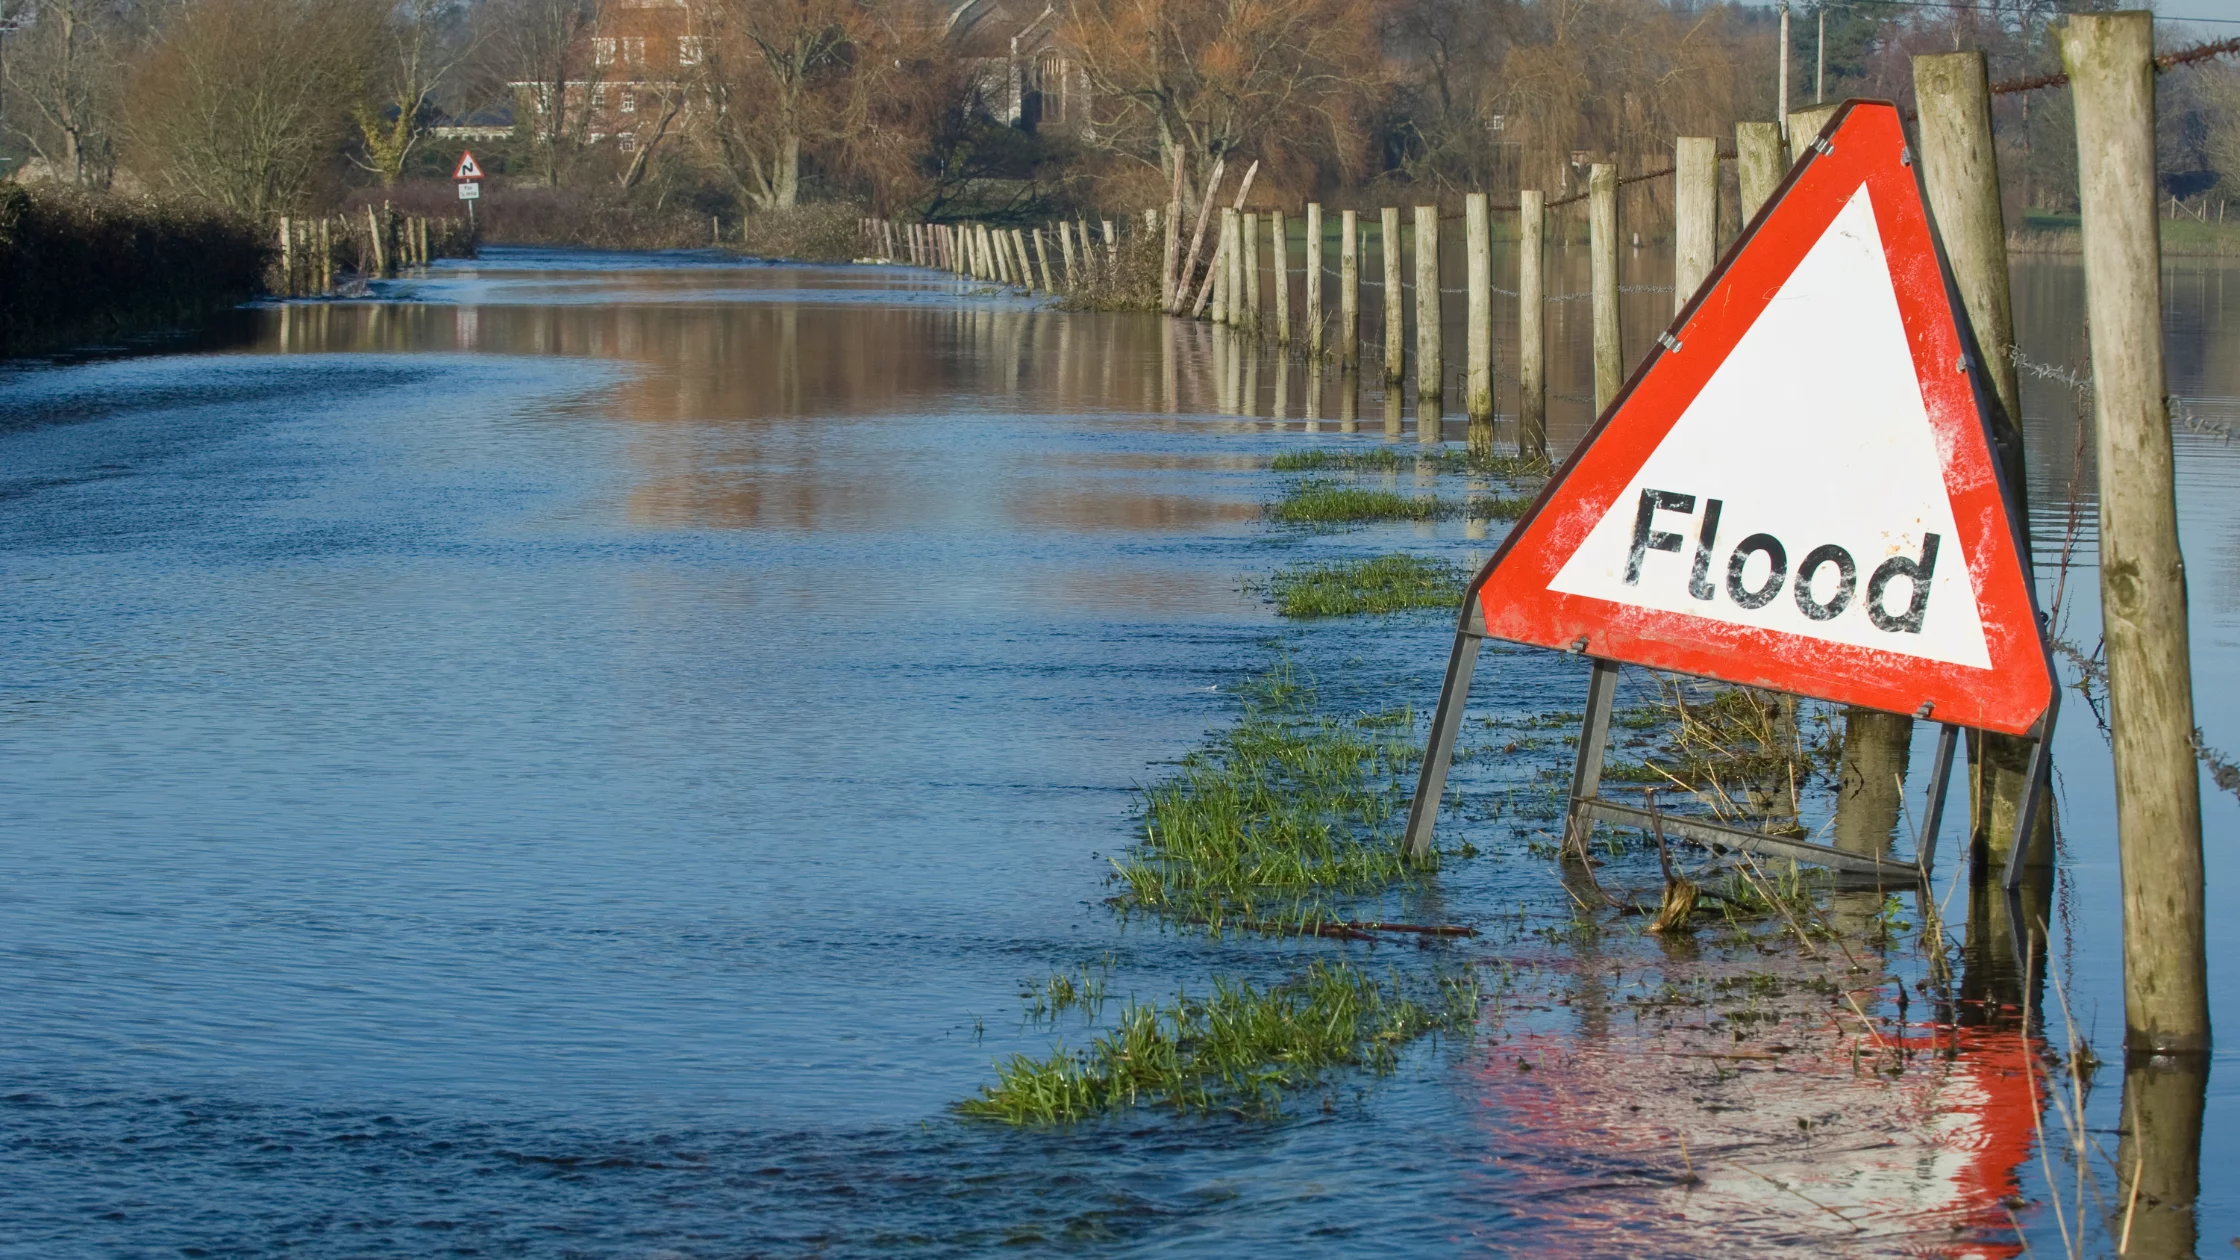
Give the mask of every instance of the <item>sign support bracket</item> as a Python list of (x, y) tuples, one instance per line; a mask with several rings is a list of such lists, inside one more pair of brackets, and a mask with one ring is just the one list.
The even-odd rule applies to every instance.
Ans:
[(1463, 609), (1431, 725), (1429, 740), (1409, 814), (1404, 841), (1404, 852), (1410, 862), (1421, 862), (1429, 856), (1437, 812), (1463, 717), (1467, 695), (1485, 633), (1482, 607), (1477, 595), (1478, 583), (1473, 582), (1463, 596)]

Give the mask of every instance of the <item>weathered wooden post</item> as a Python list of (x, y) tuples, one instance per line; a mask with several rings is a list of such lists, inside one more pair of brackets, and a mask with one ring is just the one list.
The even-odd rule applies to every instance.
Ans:
[(1613, 164), (1597, 163), (1589, 166), (1589, 204), (1592, 337), (1596, 409), (1599, 413), (1608, 407), (1622, 386), (1624, 374), (1619, 311), (1617, 172)]
[(2073, 14), (2057, 29), (2074, 103), (2100, 503), (2100, 579), (2123, 892), (2126, 1049), (2149, 1054), (2204, 1053), (2211, 1047), (2204, 930), (2204, 872), (2184, 571), (2175, 510), (2174, 457), (2163, 366), (2156, 208), (2154, 42), (2151, 13)]
[(1737, 168), (1741, 216), (1745, 225), (1753, 219), (1778, 186), (1786, 170), (1780, 124), (1764, 122), (1736, 123)]
[(1022, 287), (1032, 290), (1035, 286), (1035, 274), (1027, 243), (1023, 229), (1014, 228), (1010, 230), (1009, 234), (1019, 266), (1019, 281)]
[(1107, 257), (1108, 266), (1116, 273), (1118, 264), (1118, 239), (1113, 220), (1108, 218), (1100, 220)]
[(1214, 250), (1209, 266), (1209, 277), (1213, 286), (1213, 299), (1209, 314), (1210, 321), (1217, 326), (1226, 326), (1229, 321), (1229, 308), (1232, 290), (1232, 255), (1235, 230), (1235, 211), (1225, 207), (1220, 210)]
[(1242, 215), (1240, 221), (1242, 230), (1240, 260), (1243, 295), (1240, 326), (1257, 336), (1261, 330), (1261, 283), (1260, 214), (1248, 212)]
[[(1981, 351), (2001, 414), (1994, 416), (1993, 439), (2013, 501), (2016, 520), (2029, 520), (2018, 376), (2012, 357), (2013, 327), (2009, 274), (1986, 62), (1980, 51), (1914, 57), (1923, 179), (1937, 227)], [(2009, 858), (2029, 777), (2030, 740), (1982, 732), (1970, 736), (1975, 782), (1971, 792), (1973, 849), (1988, 867), (2003, 870)], [(2025, 861), (2042, 868), (2052, 864), (2052, 814), (2049, 789), (2041, 799)]]
[(1348, 209), (1341, 212), (1340, 268), (1340, 313), (1338, 332), (1342, 371), (1356, 371), (1359, 362), (1360, 278), (1358, 211)]
[(1549, 462), (1547, 444), (1543, 266), (1545, 229), (1545, 194), (1539, 190), (1522, 190), (1519, 200), (1519, 349), (1518, 364), (1520, 456), (1544, 466)]
[(1789, 158), (1792, 166), (1800, 159), (1806, 147), (1812, 144), (1838, 108), (1838, 104), (1818, 104), (1791, 112), (1788, 116)]
[(371, 272), (376, 276), (387, 275), (387, 265), (383, 250), (381, 227), (376, 209), (369, 202), (366, 207), (369, 236)]
[(283, 296), (293, 295), (296, 290), (293, 243), (291, 237), (291, 222), (288, 216), (283, 215), (278, 218), (278, 231), (280, 254), (280, 290)]
[(1491, 421), (1494, 411), (1492, 282), (1491, 267), (1491, 231), (1489, 201), (1484, 193), (1472, 193), (1465, 198), (1467, 314), (1467, 349), (1466, 414), (1472, 422)]
[(1288, 222), (1282, 210), (1276, 209), (1270, 213), (1270, 243), (1272, 274), (1273, 317), (1277, 344), (1287, 346), (1291, 340), (1290, 288), (1288, 260)]
[(1189, 248), (1181, 256), (1178, 278), (1169, 303), (1169, 313), (1179, 313), (1188, 300), (1209, 219), (1214, 210), (1226, 160), (1217, 158), (1207, 179)]
[(1055, 224), (1065, 268), (1067, 288), (1078, 292), (1082, 281), (1081, 272), (1070, 230), (1070, 225), (1061, 219)]
[(1033, 232), (1033, 242), (1035, 255), (1040, 267), (1043, 290), (1053, 293), (1059, 292), (1052, 270), (1043, 230), (1038, 226)]
[(1384, 379), (1388, 387), (1395, 389), (1404, 383), (1405, 352), (1403, 343), (1405, 298), (1401, 253), (1402, 247), (1399, 214), (1397, 207), (1383, 207), (1380, 212), (1380, 249), (1384, 287), (1383, 298), (1384, 324)]
[(1417, 335), (1417, 386), (1419, 406), (1428, 405), (1435, 417), (1438, 403), (1443, 396), (1443, 357), (1438, 206), (1428, 205), (1414, 207)]
[(318, 224), (317, 234), (318, 246), (318, 267), (319, 287), (322, 294), (333, 291), (332, 219), (323, 215)]
[(1717, 261), (1717, 199), (1718, 179), (1717, 140), (1709, 137), (1680, 137), (1675, 144), (1675, 251), (1674, 314), (1678, 313), (1694, 295)]
[(1305, 210), (1305, 321), (1309, 362), (1319, 365), (1324, 353), (1325, 340), (1322, 279), (1324, 262), (1322, 209), (1319, 203), (1309, 202)]

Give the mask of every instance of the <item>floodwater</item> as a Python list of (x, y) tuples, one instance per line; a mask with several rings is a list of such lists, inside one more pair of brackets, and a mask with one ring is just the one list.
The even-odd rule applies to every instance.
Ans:
[[(1236, 715), (1235, 684), (1285, 662), (1337, 710), (1431, 705), (1452, 623), (1440, 614), (1285, 624), (1251, 586), (1286, 561), (1400, 549), (1482, 559), (1501, 529), (1467, 521), (1299, 535), (1263, 523), (1279, 451), (1420, 438), (1413, 415), (1204, 329), (1136, 315), (1071, 314), (918, 271), (504, 250), (347, 300), (262, 307), (200, 346), (7, 369), (0, 390), (0, 1254), (12, 1256), (974, 1254), (982, 1251), (1407, 1253), (2004, 1255), (2060, 1252), (2076, 1195), (2038, 1061), (2067, 1052), (1986, 1020), (1957, 1028), (1903, 1004), (1910, 963), (1878, 960), (1851, 1028), (1818, 1009), (1769, 1017), (1784, 1043), (1652, 999), (1678, 980), (1744, 988), (1801, 960), (1667, 956), (1632, 930), (1581, 939), (1551, 864), (1471, 802), (1568, 764), (1561, 742), (1465, 764), (1443, 836), (1483, 850), (1451, 865), (1415, 912), (1486, 931), (1450, 948), (1220, 940), (1114, 920), (1104, 875), (1135, 829), (1135, 790)], [(1276, 1121), (1135, 1114), (1069, 1129), (1016, 1131), (955, 1118), (1001, 1057), (1091, 1035), (1027, 1022), (1019, 990), (1052, 970), (1109, 958), (1114, 992), (1164, 999), (1217, 973), (1267, 978), (1337, 953), (1377, 970), (1465, 964), (1503, 973), (1476, 1034), (1413, 1046), (1390, 1078), (1343, 1078)], [(2200, 725), (2209, 747), (2240, 750), (2240, 444), (2240, 276), (2206, 266), (2170, 272), (2171, 384), (2194, 419), (2177, 439)], [(2084, 1104), (2098, 1151), (2086, 1207), (2105, 1241), (2121, 1112), (2119, 932), (2107, 742), (2074, 695), (2059, 734), (2062, 875), (2048, 966), (2101, 1066)], [(2091, 461), (2076, 393), (2053, 372), (2083, 365), (2079, 274), (2068, 260), (2024, 260), (2016, 294), (2026, 353), (2035, 545), (2071, 641), (2092, 648)], [(2130, 1254), (2220, 1254), (2240, 1236), (2239, 800), (2204, 780), (2215, 1017), (2226, 1034), (2206, 1086), (2149, 1111), (2198, 1125), (2200, 1200), (2192, 1215), (2150, 1203)], [(1570, 657), (1489, 655), (1474, 713), (1577, 711), (1585, 671)], [(1585, 428), (1585, 303), (1551, 320), (1557, 445)], [(1884, 1073), (1859, 1067), (1866, 1021), (1881, 1050), (1932, 1047)], [(1645, 345), (1671, 297), (1634, 296), (1628, 335)], [(1963, 911), (1950, 824), (1936, 894)]]

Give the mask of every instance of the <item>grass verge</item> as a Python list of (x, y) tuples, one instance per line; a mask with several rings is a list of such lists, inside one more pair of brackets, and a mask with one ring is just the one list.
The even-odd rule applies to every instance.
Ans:
[(1458, 603), (1466, 573), (1461, 567), (1448, 562), (1400, 553), (1360, 560), (1310, 563), (1288, 566), (1274, 574), (1268, 589), (1282, 617), (1307, 618), (1386, 613), (1423, 608), (1453, 609)]
[(1404, 467), (1446, 474), (1468, 474), (1513, 480), (1543, 476), (1545, 468), (1521, 457), (1443, 448), (1404, 454), (1397, 448), (1385, 445), (1357, 449), (1341, 448), (1286, 452), (1276, 456), (1271, 465), (1272, 471), (1295, 473), (1332, 472), (1395, 472)]
[(1363, 487), (1325, 479), (1307, 478), (1287, 486), (1283, 496), (1268, 508), (1268, 516), (1277, 523), (1310, 526), (1330, 526), (1400, 521), (1426, 521), (1458, 517), (1487, 520), (1515, 520), (1531, 505), (1529, 496), (1481, 496), (1463, 502), (1429, 495), (1416, 497), (1389, 490)]
[(1166, 1105), (1184, 1113), (1226, 1110), (1255, 1115), (1278, 1114), (1284, 1092), (1313, 1085), (1332, 1069), (1357, 1067), (1384, 1074), (1394, 1068), (1400, 1046), (1442, 1028), (1468, 1027), (1476, 1015), (1479, 994), (1474, 975), (1439, 979), (1423, 1001), (1342, 962), (1313, 964), (1300, 975), (1264, 989), (1216, 977), (1210, 998), (1192, 999), (1186, 992), (1167, 1005), (1129, 1005), (1113, 1029), (1079, 1052), (1059, 1046), (1045, 1059), (1018, 1054), (998, 1065), (998, 1081), (958, 1107), (966, 1115), (1019, 1124), (1071, 1122), (1138, 1105)]

